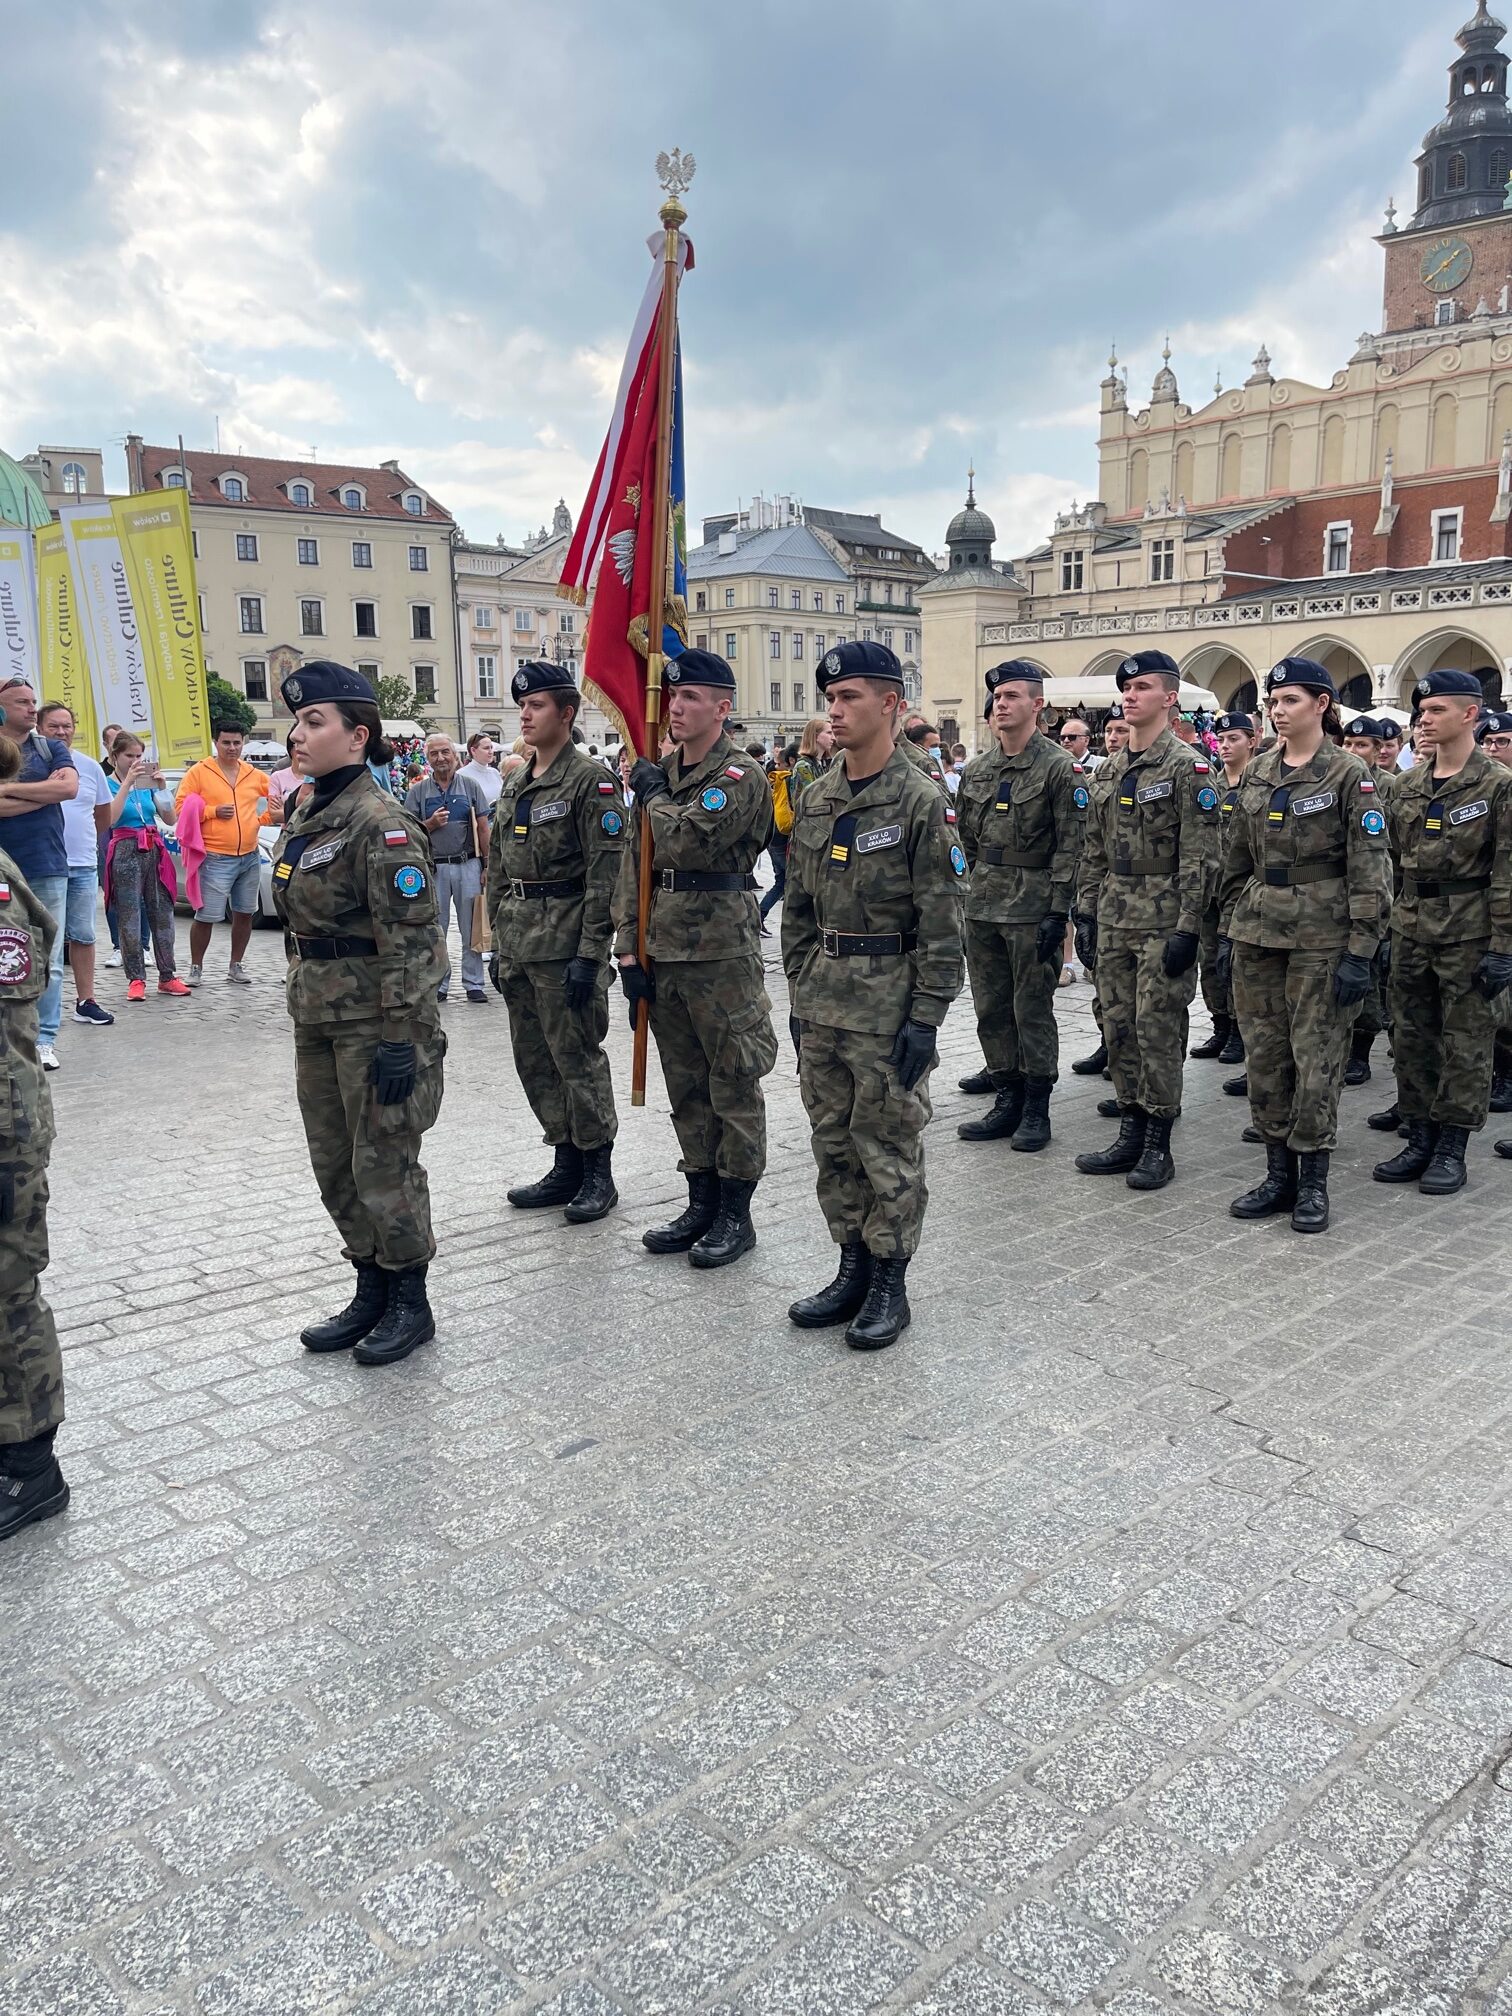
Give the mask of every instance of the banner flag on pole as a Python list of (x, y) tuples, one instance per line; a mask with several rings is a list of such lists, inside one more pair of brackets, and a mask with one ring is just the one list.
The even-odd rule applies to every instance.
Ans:
[(0, 680), (24, 679), (40, 695), (39, 649), (34, 549), (30, 530), (0, 520)]
[(144, 653), (160, 762), (189, 765), (210, 753), (206, 680), (188, 499), (182, 488), (113, 500), (110, 510), (127, 565)]
[(118, 723), (140, 737), (150, 750), (154, 724), (146, 669), (128, 568), (111, 511), (87, 503), (63, 506), (60, 513), (73, 581), (84, 626), (95, 699), (101, 721)]
[(93, 755), (99, 750), (101, 722), (96, 711), (86, 649), (64, 534), (60, 525), (52, 524), (34, 531), (42, 677), (42, 698), (62, 700), (74, 713), (77, 745)]

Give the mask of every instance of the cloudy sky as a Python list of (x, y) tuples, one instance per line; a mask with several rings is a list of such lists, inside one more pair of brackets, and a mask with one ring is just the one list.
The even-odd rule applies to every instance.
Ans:
[(692, 515), (784, 490), (815, 504), (873, 510), (935, 551), (973, 459), (1005, 553), (1025, 550), (1071, 498), (1095, 493), (1096, 389), (1114, 339), (1143, 405), (1167, 327), (1185, 399), (1243, 378), (1262, 339), (1282, 373), (1325, 382), (1380, 314), (1380, 252), (1371, 241), (1388, 195), (1410, 210), (1411, 158), (1445, 100), (1453, 36), (1472, 0), (1144, 0), (907, 0), (626, 0), (59, 0), (6, 15), (7, 181), (0, 236), (0, 445), (105, 444), (109, 480), (123, 486), (125, 433), (224, 447), (375, 463), (394, 455), (480, 538), (520, 538), (564, 495), (576, 511), (601, 439), (656, 219), (655, 154), (678, 143), (699, 161), (688, 209), (698, 265), (682, 290)]

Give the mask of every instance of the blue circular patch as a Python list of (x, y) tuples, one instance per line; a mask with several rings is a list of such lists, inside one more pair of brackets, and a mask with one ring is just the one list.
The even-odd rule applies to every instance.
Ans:
[(1089, 803), (1089, 793), (1085, 787), (1077, 786), (1074, 792), (1074, 803), (1079, 810), (1085, 810)]
[(603, 830), (610, 835), (616, 835), (621, 832), (623, 824), (621, 816), (616, 810), (610, 809), (602, 813), (601, 824)]
[(1203, 786), (1197, 794), (1197, 801), (1200, 809), (1210, 812), (1217, 808), (1218, 800), (1216, 791), (1210, 786)]
[(1362, 814), (1361, 824), (1365, 831), (1373, 835), (1378, 835), (1384, 832), (1386, 824), (1385, 818), (1380, 810), (1373, 808)]
[(711, 812), (723, 811), (728, 802), (726, 792), (718, 786), (710, 785), (701, 794), (700, 802), (704, 810)]
[(407, 899), (413, 899), (422, 893), (425, 887), (425, 874), (419, 867), (412, 865), (404, 865), (397, 870), (394, 877), (394, 886), (399, 895)]
[(966, 872), (966, 860), (963, 851), (959, 845), (952, 845), (950, 852), (950, 859), (954, 872), (959, 877), (964, 876)]

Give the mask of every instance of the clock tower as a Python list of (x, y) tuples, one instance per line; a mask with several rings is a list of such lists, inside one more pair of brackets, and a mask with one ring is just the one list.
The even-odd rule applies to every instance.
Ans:
[(1490, 14), (1487, 0), (1478, 0), (1477, 12), (1456, 36), (1459, 53), (1451, 65), (1448, 112), (1426, 136), (1418, 161), (1417, 210), (1403, 231), (1392, 220), (1380, 240), (1386, 252), (1383, 334), (1447, 326), (1470, 319), (1482, 305), (1492, 314), (1507, 314), (1512, 301), (1512, 229), (1512, 109), (1508, 100), (1508, 56), (1501, 47), (1507, 28)]

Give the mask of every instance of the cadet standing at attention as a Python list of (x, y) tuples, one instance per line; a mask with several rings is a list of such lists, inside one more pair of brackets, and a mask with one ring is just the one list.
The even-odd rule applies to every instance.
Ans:
[(445, 1048), (437, 990), (449, 967), (439, 932), (430, 845), (419, 821), (379, 787), (366, 766), (389, 761), (373, 688), (364, 676), (341, 664), (313, 660), (282, 681), (281, 695), (296, 718), (291, 739), (315, 788), (282, 831), (275, 858), (272, 887), (290, 958), (286, 1001), (295, 1026), (296, 1086), (316, 1182), (358, 1276), (354, 1298), (341, 1313), (300, 1333), (304, 1347), (317, 1353), (352, 1348), (363, 1364), (395, 1363), (436, 1334), (425, 1279), (434, 1248), (426, 1174), (418, 1159), (422, 1135), (434, 1124), (441, 1103)]
[[(1372, 965), (1370, 988), (1358, 1011), (1352, 1032), (1350, 1056), (1344, 1070), (1343, 1085), (1347, 1088), (1368, 1082), (1372, 1076), (1370, 1057), (1375, 1039), (1389, 1027), (1386, 1003), (1386, 990), (1389, 973), (1390, 935), (1385, 934)], [(1360, 757), (1375, 782), (1381, 809), (1387, 813), (1392, 782), (1400, 773), (1382, 769), (1379, 760), (1382, 741), (1382, 722), (1370, 716), (1357, 716), (1344, 723), (1344, 745), (1346, 752)]]
[(618, 783), (571, 741), (581, 697), (567, 668), (543, 661), (525, 661), (510, 682), (529, 758), (506, 777), (493, 817), (485, 896), (494, 940), (490, 977), (507, 1004), (515, 1069), (555, 1160), (545, 1177), (505, 1193), (516, 1209), (563, 1207), (568, 1223), (601, 1219), (619, 1200), (611, 1170), (617, 1123), (609, 1069), (602, 1047), (607, 1030), (611, 909), (624, 843), (625, 811)]
[(1398, 1109), (1408, 1128), (1406, 1147), (1372, 1171), (1385, 1184), (1417, 1180), (1421, 1193), (1443, 1197), (1465, 1186), (1468, 1136), (1486, 1124), (1498, 1014), (1492, 1004), (1512, 983), (1512, 773), (1474, 745), (1482, 690), (1472, 673), (1436, 669), (1413, 687), (1421, 760), (1394, 785), (1385, 808), (1398, 875), (1390, 980)]
[(936, 1058), (936, 1034), (963, 981), (959, 890), (967, 869), (952, 810), (934, 784), (895, 744), (895, 722), (903, 707), (902, 666), (890, 650), (874, 642), (849, 642), (824, 657), (816, 677), (842, 759), (807, 787), (796, 809), (781, 941), (799, 1049), (801, 1094), (811, 1123), (819, 1202), (841, 1257), (834, 1282), (788, 1309), (796, 1326), (818, 1328), (849, 1322), (845, 1341), (855, 1350), (877, 1350), (895, 1342), (910, 1321), (905, 1279), (927, 1206), (922, 1133), (931, 1113), (927, 1078)]
[(1042, 671), (1026, 661), (1007, 661), (986, 673), (997, 746), (968, 763), (957, 794), (958, 833), (971, 875), (966, 901), (965, 948), (980, 1041), (998, 1097), (987, 1115), (958, 1126), (961, 1139), (983, 1141), (1009, 1138), (1011, 1149), (1038, 1152), (1052, 1139), (1048, 1108), (1060, 1061), (1054, 1002), (1080, 851), (1090, 777), (1039, 730), (1044, 706)]
[(1231, 823), (1220, 897), (1223, 954), (1232, 964), (1233, 993), (1248, 1058), (1248, 1086), (1253, 1122), (1266, 1148), (1267, 1177), (1229, 1205), (1232, 1217), (1251, 1220), (1289, 1210), (1294, 1231), (1320, 1234), (1329, 1224), (1328, 1174), (1349, 1032), (1370, 984), (1371, 965), (1390, 913), (1389, 865), (1377, 785), (1364, 765), (1329, 739), (1339, 728), (1333, 677), (1313, 660), (1289, 657), (1271, 669), (1266, 694), (1279, 741), (1248, 766)]
[(637, 957), (638, 818), (623, 856), (615, 901), (616, 951), (633, 1027), (639, 1000), (650, 1002), (650, 1027), (660, 1058), (688, 1189), (688, 1206), (671, 1224), (645, 1232), (642, 1244), (656, 1253), (688, 1252), (693, 1266), (712, 1269), (732, 1263), (757, 1243), (749, 1205), (767, 1164), (765, 1110), (760, 1081), (776, 1064), (776, 1044), (763, 976), (753, 870), (774, 826), (771, 792), (761, 766), (736, 748), (725, 730), (735, 691), (734, 676), (723, 658), (694, 648), (669, 661), (664, 672), (671, 751), (662, 765), (640, 757), (629, 774), (636, 808), (647, 813), (654, 839), (654, 882), (646, 946), (653, 970), (642, 968)]
[[(1212, 1035), (1202, 1043), (1191, 1048), (1188, 1055), (1195, 1060), (1215, 1060), (1229, 1065), (1244, 1060), (1244, 1045), (1233, 1010), (1232, 990), (1218, 970), (1219, 916), (1217, 886), (1203, 914), (1199, 956), (1200, 988), (1213, 1021)], [(1214, 782), (1219, 794), (1219, 858), (1221, 863), (1229, 826), (1244, 771), (1256, 751), (1257, 731), (1253, 717), (1245, 712), (1226, 712), (1215, 717), (1214, 728), (1222, 770)]]
[[(1083, 811), (1083, 840), (1087, 821), (1095, 804), (1112, 789), (1112, 758), (1124, 752), (1128, 744), (1128, 732), (1121, 703), (1115, 702), (1105, 718), (1103, 733), (1106, 760), (1087, 782), (1088, 801)], [(1106, 1043), (1103, 1036), (1101, 1003), (1096, 990), (1095, 971), (1088, 967), (1088, 974), (1093, 984), (1093, 1010), (1099, 1041), (1092, 1054), (1072, 1062), (1071, 1069), (1076, 1075), (1097, 1076), (1106, 1070), (1108, 1062)]]
[(1095, 968), (1103, 1031), (1120, 1110), (1120, 1132), (1111, 1148), (1075, 1158), (1082, 1173), (1124, 1173), (1131, 1189), (1158, 1190), (1175, 1176), (1169, 1136), (1180, 1107), (1188, 1009), (1196, 988), (1200, 926), (1217, 874), (1218, 798), (1209, 763), (1174, 735), (1169, 724), (1180, 686), (1179, 670), (1169, 655), (1148, 650), (1123, 660), (1116, 675), (1129, 734), (1128, 749), (1102, 766), (1108, 789), (1090, 804), (1076, 903), (1077, 949), (1085, 965)]

